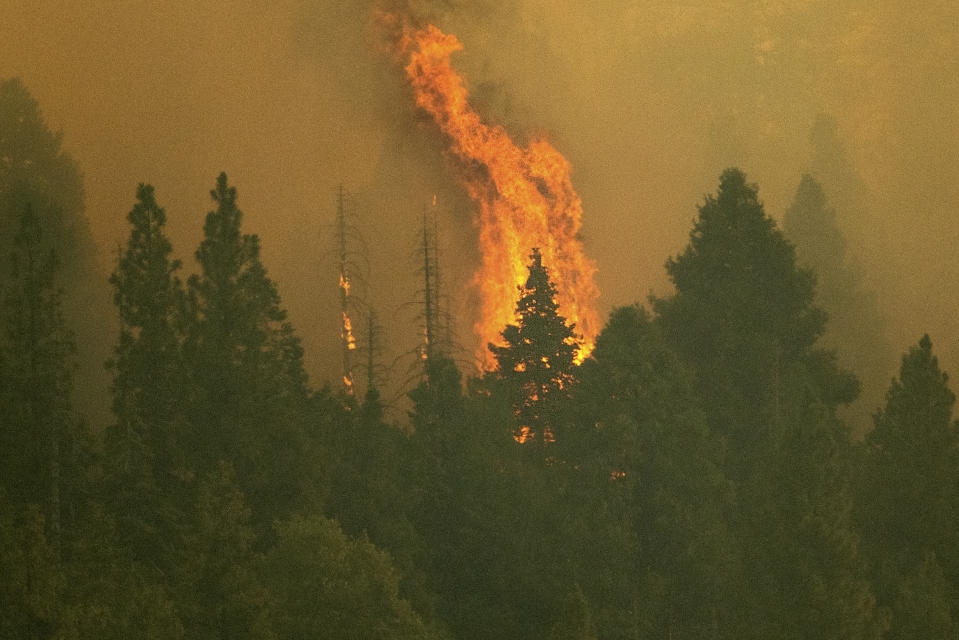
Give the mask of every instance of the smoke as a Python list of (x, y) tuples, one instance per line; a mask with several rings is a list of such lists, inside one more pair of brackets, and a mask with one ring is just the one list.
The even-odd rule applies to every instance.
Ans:
[[(357, 194), (358, 211), (370, 249), (371, 285), (367, 295), (389, 330), (395, 354), (416, 344), (400, 309), (417, 291), (412, 260), (416, 224), (435, 193), (440, 210), (444, 282), (459, 295), (459, 316), (471, 314), (468, 280), (476, 265), (474, 209), (445, 162), (443, 138), (414, 106), (401, 71), (386, 51), (380, 16), (390, 9), (457, 35), (465, 49), (454, 58), (485, 121), (503, 124), (515, 140), (543, 135), (571, 161), (573, 183), (584, 202), (583, 237), (586, 253), (597, 261), (601, 311), (669, 290), (662, 263), (684, 246), (696, 208), (726, 166), (740, 165), (758, 185), (768, 212), (781, 219), (802, 173), (829, 160), (809, 138), (819, 113), (831, 116), (848, 165), (859, 176), (866, 198), (840, 206), (842, 195), (826, 193), (885, 316), (891, 345), (899, 353), (927, 330), (940, 347), (945, 370), (959, 371), (959, 259), (959, 157), (959, 6), (943, 1), (917, 7), (902, 0), (862, 5), (764, 0), (694, 5), (655, 0), (630, 3), (541, 0), (332, 3), (320, 1), (169, 3), (160, 10), (144, 1), (105, 4), (14, 0), (0, 28), (0, 77), (21, 76), (85, 173), (88, 217), (107, 272), (110, 252), (126, 235), (124, 221), (138, 181), (152, 182), (168, 212), (175, 248), (188, 264), (200, 237), (208, 190), (221, 169), (238, 188), (247, 231), (262, 235), (265, 259), (306, 348), (309, 369), (316, 380), (338, 380), (336, 274), (328, 258), (338, 183)], [(469, 320), (462, 316), (460, 333), (469, 335)]]

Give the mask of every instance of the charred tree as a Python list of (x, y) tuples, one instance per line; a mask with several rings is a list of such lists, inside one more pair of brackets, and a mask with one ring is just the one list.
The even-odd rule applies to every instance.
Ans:
[(341, 331), (342, 367), (344, 390), (349, 395), (353, 395), (354, 391), (353, 364), (353, 352), (356, 348), (356, 341), (353, 335), (351, 289), (352, 284), (351, 263), (347, 239), (348, 235), (344, 199), (343, 188), (341, 184), (338, 188), (336, 229), (337, 263), (339, 279), (338, 283), (341, 314)]

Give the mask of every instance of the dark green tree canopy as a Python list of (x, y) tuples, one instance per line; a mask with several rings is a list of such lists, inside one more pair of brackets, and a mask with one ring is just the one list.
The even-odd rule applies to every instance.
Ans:
[(204, 227), (204, 239), (195, 255), (201, 267), (201, 274), (190, 277), (188, 286), (197, 299), (199, 317), (194, 336), (199, 346), (198, 354), (214, 376), (220, 374), (231, 376), (233, 368), (242, 367), (245, 371), (241, 377), (253, 376), (261, 382), (271, 380), (287, 390), (304, 389), (306, 377), (302, 367), (302, 349), (281, 305), (277, 288), (260, 259), (259, 237), (241, 232), (242, 213), (237, 206), (237, 188), (228, 185), (226, 173), (221, 173), (211, 195), (218, 208), (207, 215)]
[(932, 343), (928, 335), (924, 335), (917, 345), (910, 348), (909, 353), (903, 357), (898, 378), (893, 380), (887, 395), (887, 405), (876, 414), (875, 428), (866, 438), (872, 449), (883, 450), (886, 455), (916, 453), (955, 455), (959, 434), (956, 423), (951, 421), (955, 396), (948, 386), (948, 375), (939, 369), (938, 360), (932, 353)]
[(314, 463), (308, 459), (311, 443), (306, 423), (309, 392), (302, 360), (302, 348), (282, 307), (278, 290), (260, 259), (259, 237), (241, 232), (242, 214), (237, 205), (237, 190), (228, 184), (226, 174), (221, 173), (211, 194), (217, 208), (206, 215), (203, 240), (195, 255), (202, 271), (187, 281), (192, 309), (183, 349), (184, 367), (192, 394), (190, 411), (195, 454), (200, 468), (210, 470), (222, 459), (233, 464), (238, 483), (248, 497), (258, 533), (271, 535), (273, 519), (314, 494), (295, 490), (296, 484), (314, 473)]
[(216, 210), (208, 213), (204, 226), (204, 239), (195, 255), (202, 269), (202, 276), (190, 277), (190, 284), (200, 298), (206, 326), (223, 332), (222, 338), (232, 337), (237, 340), (261, 342), (265, 340), (264, 329), (269, 322), (283, 322), (286, 313), (279, 307), (279, 296), (274, 283), (268, 277), (260, 259), (259, 237), (241, 233), (242, 213), (236, 204), (237, 196), (236, 187), (228, 186), (226, 173), (220, 173), (211, 196), (217, 206)]
[(172, 258), (172, 245), (165, 234), (166, 212), (156, 203), (153, 186), (140, 184), (136, 192), (137, 202), (127, 216), (131, 227), (127, 246), (120, 253), (115, 270), (110, 278), (121, 325), (113, 357), (107, 364), (113, 371), (113, 410), (116, 421), (106, 430), (104, 448), (108, 461), (108, 476), (114, 498), (110, 506), (116, 522), (118, 537), (133, 556), (169, 570), (174, 561), (165, 551), (184, 515), (174, 495), (185, 488), (179, 481), (185, 470), (185, 417), (183, 413), (185, 381), (181, 350), (186, 320), (186, 300), (182, 284), (177, 274), (181, 262)]
[(573, 329), (558, 312), (555, 286), (550, 280), (538, 248), (534, 248), (530, 254), (529, 275), (525, 284), (518, 288), (520, 297), (516, 309), (519, 323), (506, 326), (502, 334), (505, 345), (488, 345), (498, 364), (497, 376), (506, 383), (518, 422), (517, 426), (530, 438), (545, 442), (549, 440), (545, 430), (552, 430), (557, 425), (549, 423), (557, 417), (553, 412), (559, 400), (568, 393), (573, 380), (572, 371), (578, 347), (578, 338)]
[(745, 174), (737, 169), (727, 169), (721, 176), (718, 194), (707, 196), (691, 231), (689, 244), (683, 253), (667, 261), (666, 269), (677, 290), (675, 298), (660, 303), (657, 308), (663, 314), (676, 317), (677, 323), (688, 326), (689, 348), (714, 353), (729, 337), (734, 328), (739, 339), (750, 340), (755, 334), (768, 336), (780, 345), (786, 354), (795, 355), (812, 346), (824, 329), (825, 315), (813, 305), (815, 278), (809, 270), (796, 267), (795, 251), (765, 212), (755, 185), (747, 183)]
[(172, 246), (165, 233), (166, 213), (157, 203), (152, 185), (140, 184), (137, 190), (137, 202), (128, 215), (131, 228), (127, 247), (120, 255), (110, 282), (114, 288), (114, 302), (119, 312), (121, 322), (120, 337), (110, 364), (114, 370), (114, 410), (121, 422), (127, 420), (152, 422), (158, 419), (170, 419), (175, 403), (178, 370), (179, 351), (186, 320), (186, 301), (182, 283), (177, 275), (181, 262), (172, 258)]
[(166, 212), (156, 202), (153, 185), (139, 184), (136, 194), (137, 202), (128, 215), (131, 228), (127, 248), (120, 256), (116, 270), (109, 279), (114, 286), (114, 299), (126, 327), (141, 327), (145, 332), (158, 331), (171, 332), (174, 328), (173, 314), (181, 303), (180, 281), (176, 274), (181, 266), (180, 260), (172, 259), (172, 245), (165, 234)]
[(940, 370), (927, 334), (903, 357), (899, 376), (892, 381), (885, 406), (875, 414), (875, 428), (866, 437), (862, 477), (859, 481), (856, 515), (867, 551), (879, 571), (877, 582), (880, 596), (888, 604), (904, 575), (922, 562), (926, 553), (934, 553), (946, 576), (953, 584), (959, 584), (959, 536), (955, 524), (959, 518), (959, 423), (951, 418), (956, 395), (948, 388), (948, 375)]
[(75, 489), (81, 482), (80, 462), (85, 456), (86, 438), (80, 421), (73, 411), (70, 399), (73, 378), (75, 349), (72, 334), (66, 327), (61, 309), (61, 291), (57, 277), (59, 262), (53, 249), (45, 248), (43, 223), (29, 206), (25, 206), (20, 216), (11, 254), (11, 276), (0, 304), (0, 432), (0, 463), (6, 471), (0, 489), (21, 508), (32, 504), (41, 508), (46, 518), (49, 540), (59, 554), (62, 516), (65, 504), (75, 507)]

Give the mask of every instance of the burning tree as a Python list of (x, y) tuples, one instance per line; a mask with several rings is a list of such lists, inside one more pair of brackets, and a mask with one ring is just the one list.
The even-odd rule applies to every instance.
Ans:
[[(572, 184), (570, 162), (546, 140), (535, 139), (525, 149), (517, 145), (502, 126), (486, 124), (471, 106), (465, 82), (451, 67), (450, 56), (463, 48), (458, 40), (431, 25), (421, 30), (405, 29), (397, 46), (409, 62), (405, 68), (418, 107), (427, 112), (450, 141), (450, 157), (469, 196), (480, 205), (478, 224), (482, 263), (473, 279), (481, 294), (482, 312), (475, 328), (482, 344), (495, 339), (502, 325), (516, 321), (512, 306), (514, 288), (525, 282), (525, 251), (532, 246), (539, 247), (557, 285), (554, 291), (561, 312), (579, 327), (582, 338), (577, 360), (587, 357), (600, 326), (595, 304), (598, 293), (593, 277), (597, 267), (585, 254), (580, 236), (582, 203)], [(485, 365), (493, 365), (485, 348), (478, 355)]]
[(498, 377), (506, 384), (518, 426), (514, 436), (520, 443), (535, 439), (545, 444), (554, 441), (554, 425), (559, 401), (568, 396), (573, 379), (572, 371), (577, 353), (579, 338), (574, 331), (575, 324), (568, 324), (565, 318), (558, 313), (557, 293), (555, 285), (550, 280), (538, 247), (531, 252), (527, 281), (519, 287), (520, 298), (516, 308), (519, 323), (507, 325), (501, 334), (505, 344), (501, 346), (490, 343), (489, 347), (498, 365)]

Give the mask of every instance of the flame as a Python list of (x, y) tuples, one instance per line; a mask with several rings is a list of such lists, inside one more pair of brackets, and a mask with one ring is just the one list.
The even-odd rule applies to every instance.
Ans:
[(352, 331), (352, 323), (349, 315), (345, 312), (342, 313), (343, 322), (342, 337), (345, 341), (348, 350), (356, 350), (356, 340)]
[(470, 197), (481, 205), (478, 222), (482, 261), (473, 281), (481, 292), (481, 317), (474, 327), (481, 340), (480, 361), (489, 368), (495, 363), (485, 344), (502, 342), (500, 334), (504, 327), (517, 321), (515, 310), (519, 287), (526, 281), (528, 254), (538, 246), (556, 288), (560, 314), (575, 325), (581, 340), (576, 362), (580, 362), (592, 351), (600, 323), (594, 305), (598, 292), (593, 277), (597, 267), (585, 256), (579, 235), (583, 206), (571, 183), (569, 162), (546, 140), (533, 140), (526, 149), (516, 146), (503, 127), (486, 125), (469, 104), (463, 80), (451, 67), (450, 54), (464, 48), (457, 38), (430, 25), (424, 29), (405, 29), (398, 45), (410, 60), (404, 69), (414, 91), (417, 106), (427, 111), (450, 140), (450, 151), (460, 169), (459, 173)]

